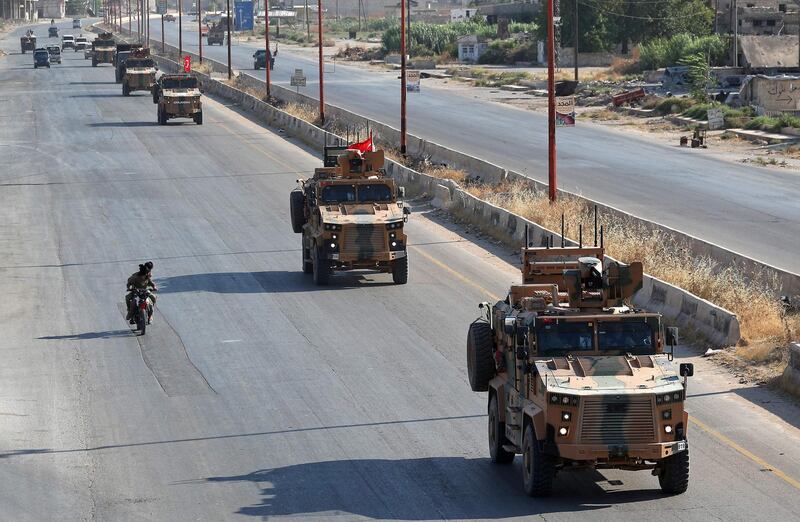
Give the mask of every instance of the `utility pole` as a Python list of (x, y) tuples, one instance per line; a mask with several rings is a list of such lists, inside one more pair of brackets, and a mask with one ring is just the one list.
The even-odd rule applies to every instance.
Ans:
[(579, 81), (579, 66), (578, 62), (579, 58), (579, 21), (578, 10), (579, 0), (575, 0), (574, 5), (574, 18), (573, 16), (574, 33), (574, 81), (577, 82)]
[[(161, 15), (161, 35), (162, 33), (161, 50), (163, 54), (165, 51), (165, 42), (164, 21), (164, 14), (166, 14), (162, 12)], [(163, 10), (166, 11), (166, 9)]]
[(737, 0), (733, 0), (734, 20), (734, 28), (733, 51), (733, 59), (734, 67), (738, 69), (738, 9)]
[(404, 157), (407, 151), (406, 136), (407, 129), (406, 98), (406, 36), (405, 25), (406, 21), (405, 4), (405, 0), (400, 0), (401, 12), (400, 44), (401, 60), (401, 121), (400, 144), (400, 152)]
[(130, 0), (127, 0), (128, 21), (128, 33), (130, 36), (131, 32), (132, 26), (131, 3)]
[(232, 80), (231, 54), (231, 21), (230, 4), (230, 0), (227, 0), (227, 35), (228, 39), (227, 44), (227, 64), (228, 80)]
[(555, 202), (557, 193), (556, 178), (556, 115), (554, 70), (555, 52), (554, 2), (554, 0), (547, 0), (547, 31), (548, 38), (547, 43), (548, 65), (548, 158), (548, 176), (549, 196), (550, 202)]
[(266, 64), (266, 93), (267, 101), (271, 100), (271, 63), (269, 25), (269, 0), (265, 0), (265, 43), (267, 63)]
[(182, 4), (181, 0), (178, 0), (178, 11), (179, 16), (178, 17), (179, 39), (179, 61), (183, 61), (182, 44)]
[(319, 68), (319, 97), (320, 107), (319, 111), (321, 124), (324, 124), (325, 120), (324, 105), (324, 72), (323, 49), (323, 33), (322, 10), (322, 0), (318, 0), (318, 32)]
[(409, 55), (412, 46), (411, 31), (411, 9), (412, 7), (411, 0), (407, 0), (407, 25), (406, 29), (407, 33), (406, 38), (406, 44), (409, 51)]
[(305, 15), (305, 22), (307, 30), (307, 41), (311, 42), (310, 41), (310, 25), (308, 13), (308, 0), (305, 0), (305, 11), (304, 9)]
[(202, 35), (201, 12), (201, 0), (197, 0), (197, 8), (198, 30), (198, 39), (199, 57), (199, 61), (202, 65), (203, 59), (203, 52)]

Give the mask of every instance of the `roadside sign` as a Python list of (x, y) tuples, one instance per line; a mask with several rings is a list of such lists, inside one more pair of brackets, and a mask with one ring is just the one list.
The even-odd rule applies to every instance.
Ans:
[(575, 105), (574, 96), (556, 97), (556, 126), (561, 127), (570, 127), (575, 125)]
[(305, 77), (302, 69), (295, 69), (293, 76), (290, 79), (290, 85), (298, 88), (299, 93), (299, 87), (306, 87), (306, 77)]
[(407, 92), (420, 92), (420, 71), (414, 70), (406, 70), (406, 88)]
[(724, 128), (724, 116), (723, 112), (721, 108), (714, 108), (712, 109), (708, 109), (707, 113), (708, 125), (709, 130), (715, 130)]
[(183, 59), (183, 70), (186, 74), (191, 72), (191, 57), (190, 55), (186, 55)]

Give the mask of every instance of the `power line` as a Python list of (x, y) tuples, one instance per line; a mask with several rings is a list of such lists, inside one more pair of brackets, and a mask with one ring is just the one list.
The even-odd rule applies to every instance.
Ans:
[(667, 21), (671, 20), (693, 18), (700, 14), (700, 11), (696, 11), (689, 14), (664, 17), (640, 16), (630, 15), (607, 10), (599, 6), (586, 3), (579, 0), (579, 4), (592, 9), (602, 12), (602, 13), (623, 18), (651, 21)]

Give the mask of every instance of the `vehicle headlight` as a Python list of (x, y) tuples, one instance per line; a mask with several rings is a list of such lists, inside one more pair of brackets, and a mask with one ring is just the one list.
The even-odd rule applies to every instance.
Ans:
[(568, 432), (568, 428), (564, 427), (561, 427), (559, 430), (559, 435), (562, 436), (566, 436)]
[(670, 420), (671, 418), (671, 410), (664, 410), (662, 413), (662, 418), (665, 420)]
[(341, 230), (341, 225), (330, 223), (326, 223), (324, 226), (325, 230), (327, 230), (336, 231)]
[(571, 419), (571, 413), (569, 412), (562, 412), (562, 420), (566, 422), (569, 422)]
[(403, 224), (402, 220), (397, 222), (387, 223), (387, 229), (391, 229), (390, 230), (402, 228)]
[(671, 425), (665, 425), (664, 428), (665, 433), (670, 434), (671, 434), (673, 430)]

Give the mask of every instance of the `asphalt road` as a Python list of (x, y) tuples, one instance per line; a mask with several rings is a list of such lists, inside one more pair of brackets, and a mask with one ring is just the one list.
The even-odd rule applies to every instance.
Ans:
[[(575, 128), (558, 130), (559, 187), (684, 232), (780, 268), (800, 273), (800, 258), (793, 246), (800, 235), (800, 186), (796, 172), (762, 168), (725, 161), (710, 155), (713, 151), (687, 150), (676, 143), (662, 144), (624, 132), (581, 121)], [(452, 91), (426, 87), (423, 81), (423, 93), (409, 95), (408, 117), (410, 133), (547, 182), (547, 125), (545, 115), (458, 95)], [(340, 63), (326, 65), (325, 96), (327, 102), (399, 128), (399, 81), (395, 72), (383, 72)], [(307, 76), (307, 86), (302, 92), (315, 98), (319, 92), (316, 58), (292, 53), (289, 48), (281, 46), (272, 77), (276, 84), (287, 86), (295, 68), (302, 68)], [(264, 44), (234, 44), (232, 51), (234, 68), (263, 79), (266, 73), (252, 70), (252, 55), (255, 48)], [(197, 52), (197, 26), (185, 16), (183, 40), (186, 49)], [(227, 47), (204, 46), (204, 55), (223, 62), (227, 61)], [(166, 23), (166, 42), (177, 45), (177, 23)], [(161, 41), (161, 26), (155, 18), (151, 26), (152, 40)]]
[[(253, 518), (343, 520), (519, 519), (624, 521), (793, 520), (800, 510), (800, 409), (766, 390), (742, 384), (701, 360), (690, 388), (692, 479), (688, 493), (668, 498), (658, 491), (656, 478), (642, 472), (566, 473), (558, 477), (555, 497), (539, 501), (523, 496), (519, 458), (511, 467), (494, 467), (488, 460), (484, 395), (470, 392), (465, 373), (464, 348), (467, 325), (477, 315), (477, 302), (502, 293), (518, 276), (506, 251), (481, 242), (418, 202), (409, 224), (411, 272), (409, 285), (393, 286), (387, 274), (338, 276), (331, 287), (319, 289), (300, 270), (299, 237), (290, 231), (287, 196), (296, 179), (320, 163), (313, 153), (208, 98), (203, 127), (177, 121), (158, 127), (153, 103), (145, 92), (123, 99), (110, 66), (93, 67), (78, 54), (65, 53), (63, 65), (34, 71), (30, 54), (18, 55), (18, 32), (0, 42), (9, 55), (0, 58), (0, 356), (0, 506), (3, 520), (220, 520)], [(145, 259), (153, 259), (160, 290), (156, 320), (144, 338), (131, 335), (121, 308), (125, 278)]]

